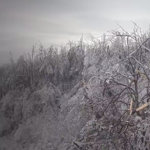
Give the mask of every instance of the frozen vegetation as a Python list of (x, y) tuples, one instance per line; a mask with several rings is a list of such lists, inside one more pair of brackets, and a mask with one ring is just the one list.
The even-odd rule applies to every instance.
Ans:
[(67, 47), (63, 47), (59, 50), (52, 46), (46, 51), (42, 45), (38, 49), (33, 46), (32, 55), (22, 55), (16, 63), (11, 58), (11, 63), (0, 67), (0, 150), (150, 150), (150, 119), (149, 115), (150, 83), (150, 32), (144, 33), (141, 30), (135, 23), (133, 32), (129, 33), (120, 27), (118, 31), (112, 31), (110, 36), (103, 35), (100, 39), (92, 38), (90, 44), (84, 43), (82, 38), (78, 43), (69, 42)]

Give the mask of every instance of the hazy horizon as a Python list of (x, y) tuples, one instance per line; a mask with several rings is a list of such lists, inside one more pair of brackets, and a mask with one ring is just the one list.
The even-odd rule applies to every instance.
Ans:
[(128, 31), (132, 30), (133, 26), (132, 21), (136, 23), (145, 31), (149, 29), (150, 17), (149, 19), (150, 10), (149, 8), (150, 2), (146, 0), (143, 2), (139, 0), (131, 0), (133, 1), (125, 0), (115, 0), (111, 1), (107, 0), (84, 0), (80, 1), (70, 0), (42, 0), (44, 1), (38, 0), (23, 1), (17, 0), (0, 0), (0, 65), (9, 61), (10, 55), (11, 50), (14, 59), (18, 58), (21, 54), (31, 52), (32, 46), (37, 43), (37, 46), (40, 42), (46, 48), (53, 44), (58, 45), (66, 44), (70, 40), (79, 40), (82, 34), (85, 38), (87, 34), (91, 34), (94, 36), (99, 36), (105, 33), (109, 30), (114, 30), (117, 26), (116, 21), (124, 28)]

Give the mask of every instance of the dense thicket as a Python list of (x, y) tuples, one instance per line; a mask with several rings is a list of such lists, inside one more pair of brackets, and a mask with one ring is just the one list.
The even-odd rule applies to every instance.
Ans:
[(76, 83), (76, 80), (81, 79), (81, 74), (83, 69), (84, 51), (84, 46), (82, 42), (81, 40), (79, 44), (70, 43), (70, 48), (62, 47), (59, 50), (52, 46), (48, 49), (47, 50), (42, 46), (39, 47), (39, 50), (36, 50), (36, 47), (33, 47), (31, 56), (30, 54), (21, 55), (17, 62), (14, 62), (12, 56), (11, 59), (11, 63), (0, 67), (0, 98), (5, 95), (8, 91), (13, 90), (20, 90), (24, 89), (28, 87), (32, 90), (34, 90), (38, 87), (45, 84), (45, 83), (50, 82), (56, 86), (58, 86), (59, 85), (62, 89), (62, 91), (69, 89), (72, 85)]
[[(149, 32), (143, 33), (139, 27), (134, 23), (134, 30), (130, 33), (120, 27), (118, 31), (112, 31), (110, 36), (103, 35), (102, 37), (98, 38), (92, 37), (90, 43), (84, 42), (82, 38), (78, 43), (69, 42), (67, 46), (57, 49), (52, 46), (47, 50), (41, 45), (37, 51), (36, 47), (33, 47), (31, 55), (22, 55), (15, 63), (11, 57), (11, 64), (0, 67), (0, 99), (2, 97), (11, 91), (15, 91), (14, 95), (18, 94), (17, 101), (15, 97), (14, 103), (8, 102), (6, 107), (3, 98), (3, 116), (7, 118), (11, 123), (13, 128), (17, 128), (22, 121), (30, 120), (32, 117), (43, 113), (44, 109), (48, 110), (51, 106), (57, 110), (61, 109), (61, 117), (58, 112), (53, 116), (62, 120), (57, 122), (51, 115), (54, 123), (50, 125), (55, 127), (57, 123), (61, 122), (60, 127), (58, 124), (58, 128), (64, 127), (67, 131), (65, 134), (70, 139), (76, 140), (73, 143), (74, 149), (84, 149), (84, 148), (96, 150), (97, 149), (111, 150), (119, 148), (121, 149), (136, 149), (141, 148), (141, 142), (147, 148), (148, 139), (145, 144), (146, 137), (139, 143), (144, 136), (139, 137), (139, 128), (142, 127), (142, 123), (145, 121), (144, 125), (149, 123), (149, 108), (148, 110), (150, 95), (150, 36)], [(70, 136), (69, 129), (70, 127), (66, 124), (75, 125), (70, 123), (75, 120), (80, 121), (78, 126), (70, 130), (75, 135), (82, 127), (82, 134), (78, 132), (78, 138)], [(89, 117), (89, 122), (91, 122), (91, 126), (86, 124), (87, 114)], [(11, 93), (8, 100), (13, 101), (13, 97)], [(75, 96), (72, 101), (68, 102), (77, 92), (77, 96)], [(18, 120), (14, 119), (15, 113), (16, 112)], [(61, 94), (56, 94), (56, 87), (58, 90)], [(23, 92), (26, 98), (20, 97)], [(81, 105), (84, 109), (79, 111), (76, 109), (81, 109)], [(52, 92), (55, 96), (48, 95)], [(65, 121), (61, 118), (62, 116), (67, 120)], [(74, 116), (73, 111), (78, 115)], [(79, 112), (85, 114), (83, 115), (78, 114)], [(29, 93), (24, 93), (28, 89)], [(5, 122), (4, 127), (7, 123), (5, 118)], [(49, 86), (53, 86), (54, 88), (49, 88)], [(21, 104), (18, 108), (17, 104)], [(60, 139), (59, 135), (56, 139)], [(70, 117), (75, 117), (74, 120)], [(53, 114), (51, 110), (51, 113), (47, 115)], [(57, 101), (59, 96), (59, 102)]]

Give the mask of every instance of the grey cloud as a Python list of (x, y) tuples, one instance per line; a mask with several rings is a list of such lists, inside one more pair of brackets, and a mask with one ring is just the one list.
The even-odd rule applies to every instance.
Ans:
[(28, 1), (14, 0), (1, 0), (0, 3), (0, 52), (3, 51), (3, 53), (0, 53), (0, 59), (5, 56), (4, 51), (12, 51), (17, 58), (19, 53), (20, 54), (24, 52), (29, 52), (33, 44), (39, 41), (46, 47), (50, 46), (51, 43), (58, 44), (68, 42), (68, 40), (76, 40), (80, 38), (82, 34), (87, 35), (85, 34), (90, 33), (96, 35), (100, 35), (107, 31), (116, 27), (116, 21), (128, 30), (130, 30), (133, 26), (130, 20), (135, 21), (140, 26), (145, 29), (148, 27), (150, 20), (149, 18), (150, 10), (149, 8), (150, 4), (149, 0), (142, 1), (140, 0), (112, 0), (114, 1), (106, 0), (84, 0), (80, 1), (72, 0), (32, 0)]

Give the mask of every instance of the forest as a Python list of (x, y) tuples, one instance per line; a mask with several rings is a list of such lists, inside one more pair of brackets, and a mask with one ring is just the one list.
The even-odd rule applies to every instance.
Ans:
[(59, 48), (52, 46), (47, 49), (42, 45), (32, 47), (32, 54), (23, 54), (16, 62), (11, 55), (10, 62), (0, 67), (0, 150), (91, 150), (150, 150), (150, 112), (149, 108), (150, 102), (150, 31), (144, 33), (140, 27), (135, 23), (133, 23), (134, 27), (132, 32), (128, 32), (122, 27), (118, 25), (118, 30), (114, 30), (110, 31), (109, 35), (105, 34), (98, 38), (91, 36), (90, 42), (85, 42), (83, 38), (76, 42), (69, 41), (66, 45)]

